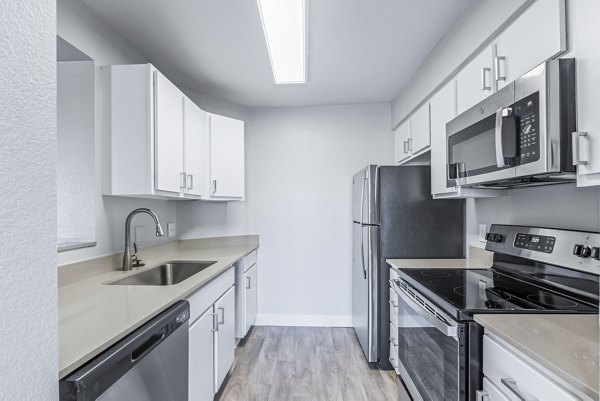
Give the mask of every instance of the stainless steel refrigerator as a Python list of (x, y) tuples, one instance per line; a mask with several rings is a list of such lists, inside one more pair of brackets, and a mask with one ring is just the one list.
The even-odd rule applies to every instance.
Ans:
[(459, 199), (434, 200), (431, 195), (430, 166), (381, 166), (369, 165), (353, 176), (353, 290), (352, 294), (353, 310), (353, 327), (368, 362), (382, 369), (392, 369), (389, 359), (389, 268), (385, 259), (462, 258), (465, 253), (465, 202)]

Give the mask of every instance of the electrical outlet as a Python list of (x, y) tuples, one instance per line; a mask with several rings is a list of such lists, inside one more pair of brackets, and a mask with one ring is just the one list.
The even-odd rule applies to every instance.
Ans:
[(135, 238), (134, 242), (139, 245), (144, 243), (147, 242), (146, 231), (146, 226), (135, 226)]
[(176, 224), (173, 222), (168, 222), (167, 225), (167, 236), (170, 237), (175, 237), (176, 235)]
[(486, 242), (487, 226), (484, 224), (480, 224), (479, 227), (479, 241), (482, 242)]

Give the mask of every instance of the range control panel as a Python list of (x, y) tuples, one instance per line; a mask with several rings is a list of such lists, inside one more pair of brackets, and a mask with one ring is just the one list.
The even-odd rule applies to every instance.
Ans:
[(540, 235), (535, 235), (519, 233), (515, 237), (514, 246), (519, 248), (547, 253), (551, 253), (553, 252), (556, 239), (555, 237)]

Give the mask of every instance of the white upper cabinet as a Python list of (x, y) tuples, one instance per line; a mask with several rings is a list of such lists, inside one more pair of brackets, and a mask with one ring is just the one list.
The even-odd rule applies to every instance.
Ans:
[(430, 101), (431, 129), (431, 190), (433, 195), (439, 194), (443, 194), (457, 191), (454, 187), (448, 188), (447, 183), (447, 147), (446, 124), (456, 116), (455, 85), (455, 81), (453, 80), (448, 83), (433, 96)]
[(496, 52), (494, 60), (494, 78), (499, 89), (523, 75), (539, 64), (564, 52), (566, 47), (565, 0), (544, 0), (535, 2), (500, 35), (496, 41)]
[(157, 71), (154, 71), (155, 109), (155, 120), (156, 124), (155, 135), (155, 190), (179, 194), (185, 186), (183, 155), (183, 102), (184, 96), (182, 92), (164, 76)]
[(412, 155), (416, 155), (429, 148), (431, 143), (430, 130), (430, 110), (429, 103), (426, 103), (416, 110), (411, 117), (409, 145), (409, 150)]
[(408, 118), (393, 131), (395, 144), (394, 160), (396, 163), (400, 163), (410, 158), (410, 153), (408, 149), (409, 144), (410, 132), (410, 121)]
[(456, 76), (457, 84), (457, 107), (458, 115), (486, 98), (493, 93), (493, 77), (492, 65), (493, 59), (492, 46), (489, 46), (480, 53), (463, 68)]
[(209, 193), (209, 163), (210, 159), (208, 125), (208, 113), (202, 110), (194, 103), (186, 97), (184, 100), (184, 145), (185, 149), (184, 156), (184, 171), (186, 172), (185, 193), (191, 196), (201, 197), (208, 197)]
[(596, 0), (577, 0), (574, 5), (575, 17), (575, 54), (577, 66), (577, 94), (578, 132), (574, 141), (575, 149), (574, 161), (579, 163), (578, 168), (577, 182), (580, 187), (600, 185), (600, 114), (598, 105), (600, 105), (600, 46), (598, 42), (600, 35), (600, 25), (596, 19), (600, 14), (600, 2)]
[(245, 167), (244, 144), (245, 126), (244, 122), (239, 120), (214, 114), (209, 114), (210, 154), (210, 181), (211, 185), (210, 194), (211, 199), (243, 199), (245, 194)]
[(103, 193), (107, 195), (150, 198), (216, 200), (240, 200), (244, 198), (244, 122), (203, 111), (189, 99), (172, 83), (150, 64), (135, 65), (118, 65), (101, 67), (102, 80), (104, 169), (103, 174)]

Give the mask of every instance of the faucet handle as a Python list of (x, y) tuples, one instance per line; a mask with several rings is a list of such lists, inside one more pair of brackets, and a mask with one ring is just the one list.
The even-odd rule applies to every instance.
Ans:
[(132, 267), (140, 267), (145, 266), (141, 259), (139, 259), (137, 255), (138, 251), (137, 245), (134, 241), (133, 248), (134, 246), (134, 253), (131, 257)]

